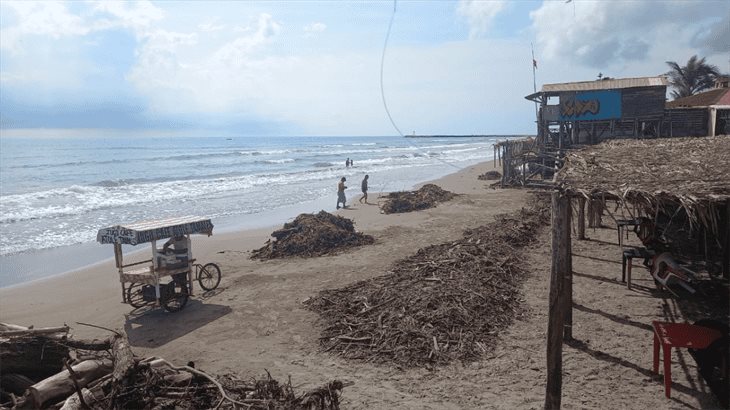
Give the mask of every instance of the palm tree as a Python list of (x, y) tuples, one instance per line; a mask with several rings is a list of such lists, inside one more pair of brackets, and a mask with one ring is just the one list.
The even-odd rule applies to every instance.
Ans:
[(689, 96), (697, 93), (713, 86), (715, 78), (719, 75), (719, 70), (716, 66), (706, 63), (705, 58), (698, 59), (697, 55), (693, 55), (684, 67), (673, 61), (666, 62), (671, 69), (668, 73), (670, 86), (675, 89), (670, 93), (674, 99)]

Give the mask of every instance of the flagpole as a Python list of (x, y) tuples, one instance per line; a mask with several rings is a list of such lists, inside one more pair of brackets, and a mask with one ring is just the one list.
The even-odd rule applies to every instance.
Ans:
[[(536, 92), (536, 62), (534, 52), (534, 47), (532, 42), (531, 44), (532, 61), (533, 83), (533, 90), (535, 94)], [(536, 122), (539, 122), (538, 105), (536, 100), (535, 102)], [(539, 128), (539, 123), (538, 126)]]

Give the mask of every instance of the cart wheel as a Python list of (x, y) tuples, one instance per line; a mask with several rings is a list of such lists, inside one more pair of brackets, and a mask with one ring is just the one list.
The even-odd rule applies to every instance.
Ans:
[(219, 285), (221, 278), (221, 272), (219, 267), (214, 263), (208, 263), (200, 268), (198, 275), (198, 280), (200, 285), (204, 290), (209, 291), (214, 290)]
[(161, 297), (161, 302), (165, 310), (169, 312), (176, 312), (182, 309), (187, 303), (189, 296), (187, 281), (184, 283), (179, 283), (178, 281), (174, 281), (166, 286), (166, 290), (164, 296)]
[(143, 294), (142, 290), (145, 285), (142, 283), (131, 283), (126, 290), (126, 295), (127, 303), (136, 308), (140, 308), (149, 304), (143, 298)]

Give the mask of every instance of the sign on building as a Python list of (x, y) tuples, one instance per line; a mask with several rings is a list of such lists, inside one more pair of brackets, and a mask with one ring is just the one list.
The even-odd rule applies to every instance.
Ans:
[(621, 92), (616, 90), (609, 90), (605, 91), (591, 91), (560, 94), (559, 117), (561, 121), (592, 120), (598, 120), (617, 119), (621, 118)]

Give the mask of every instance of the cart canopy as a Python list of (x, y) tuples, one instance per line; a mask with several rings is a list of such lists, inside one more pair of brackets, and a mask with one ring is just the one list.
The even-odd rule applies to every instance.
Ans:
[(119, 225), (98, 230), (97, 241), (103, 244), (111, 244), (116, 243), (134, 245), (186, 234), (203, 234), (212, 235), (213, 225), (210, 219), (193, 216), (182, 217), (160, 220), (139, 222), (126, 225)]

